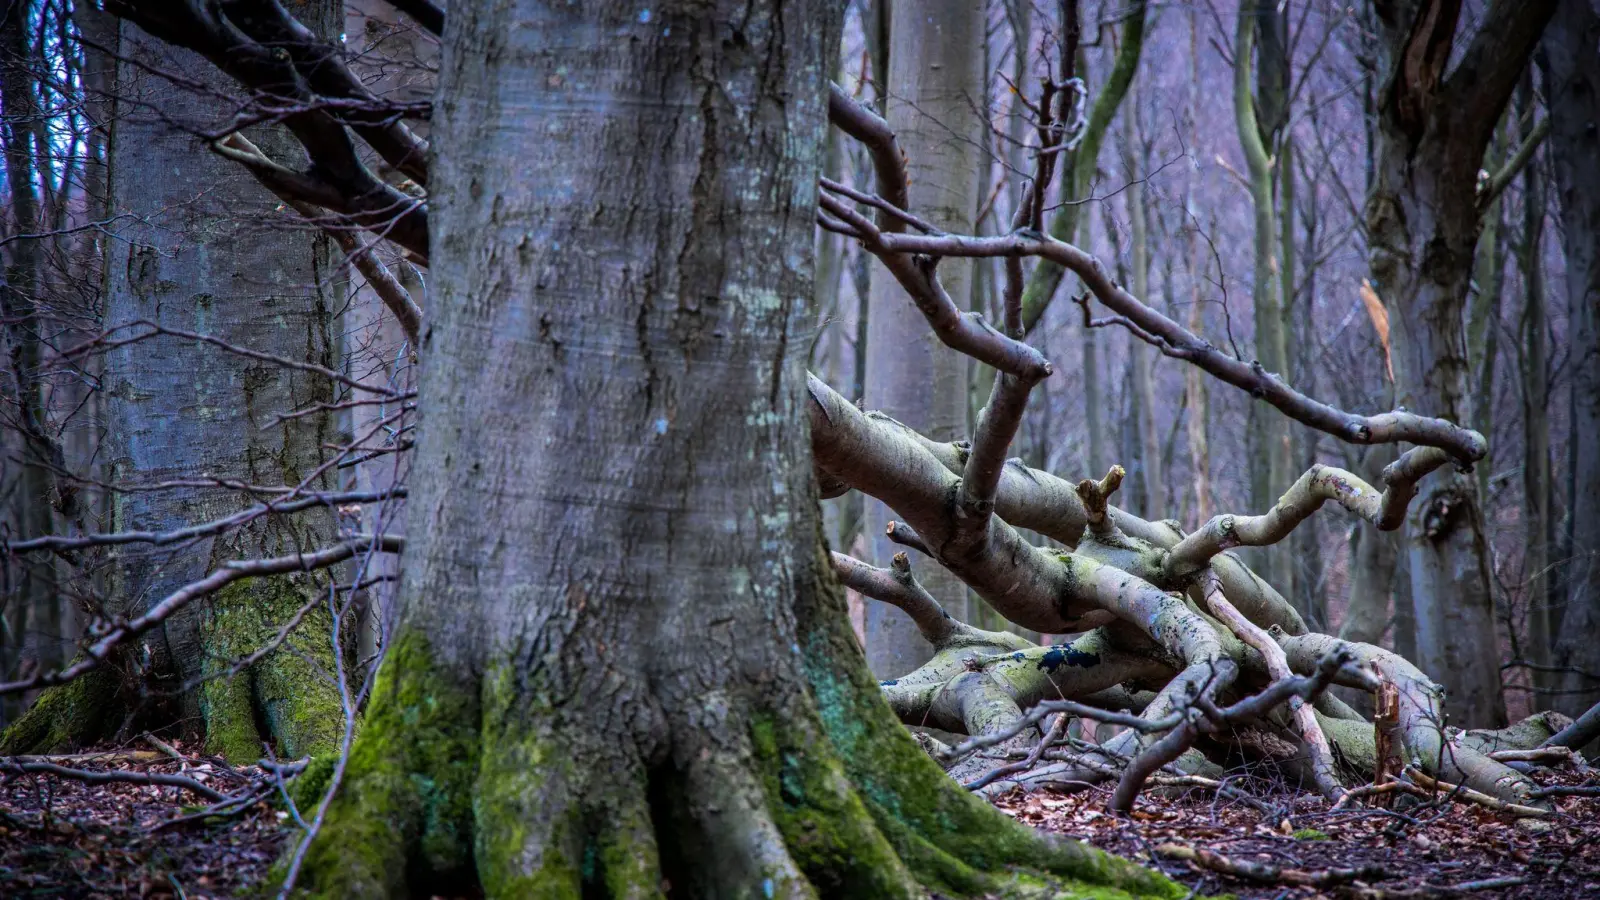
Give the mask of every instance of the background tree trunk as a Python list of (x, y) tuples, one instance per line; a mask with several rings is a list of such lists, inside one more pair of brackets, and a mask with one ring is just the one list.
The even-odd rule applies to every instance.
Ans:
[[(1379, 7), (1380, 69), (1388, 74), (1379, 95), (1373, 183), (1366, 204), (1370, 281), (1389, 311), (1397, 402), (1411, 411), (1461, 422), (1474, 421), (1464, 324), (1467, 292), (1481, 221), (1476, 192), (1478, 175), (1492, 132), (1555, 4), (1553, 0), (1494, 5), (1483, 17), (1456, 65), (1445, 75), (1460, 13), (1459, 0), (1418, 0)], [(1454, 724), (1472, 727), (1504, 725), (1500, 656), (1482, 509), (1475, 478), (1443, 471), (1422, 482), (1406, 526), (1418, 650), (1415, 663), (1446, 686), (1445, 708)]]
[(1566, 281), (1571, 322), (1572, 424), (1574, 469), (1571, 558), (1565, 561), (1568, 604), (1558, 620), (1557, 663), (1573, 670), (1563, 674), (1554, 706), (1574, 716), (1600, 700), (1600, 679), (1582, 673), (1600, 674), (1600, 616), (1600, 251), (1594, 240), (1600, 232), (1600, 173), (1593, 162), (1600, 157), (1600, 58), (1594, 50), (1600, 37), (1600, 17), (1591, 4), (1574, 0), (1560, 4), (1543, 40), (1547, 101), (1552, 121), (1550, 147), (1565, 239)]
[[(208, 62), (152, 40), (123, 22), (116, 122), (110, 148), (110, 207), (129, 223), (110, 244), (105, 317), (111, 327), (143, 321), (211, 336), (235, 346), (337, 369), (336, 297), (325, 241), (304, 229), (287, 228), (274, 200), (235, 164), (203, 151), (196, 137), (176, 127), (213, 128), (232, 111), (215, 98), (179, 89), (150, 70), (172, 72), (208, 85), (219, 81)], [(261, 758), (266, 740), (285, 758), (320, 753), (333, 747), (343, 719), (332, 673), (329, 612), (319, 603), (281, 647), (242, 672), (232, 673), (233, 662), (268, 643), (279, 626), (327, 585), (324, 578), (284, 577), (241, 581), (176, 615), (148, 640), (152, 674), (181, 690), (176, 708), (108, 711), (108, 698), (83, 694), (117, 690), (103, 677), (54, 687), (0, 740), (0, 753), (46, 752), (91, 742), (132, 719), (152, 728), (181, 718), (204, 737), (207, 749), (242, 764)], [(254, 485), (332, 488), (324, 446), (338, 443), (332, 414), (326, 411), (280, 420), (278, 416), (336, 400), (330, 380), (178, 337), (162, 335), (116, 347), (107, 354), (105, 455), (113, 484), (128, 485), (223, 478)], [(226, 559), (288, 554), (332, 538), (332, 510), (315, 509), (244, 528), (223, 541), (169, 547), (129, 544), (109, 555), (110, 597), (103, 616), (133, 616)], [(112, 494), (110, 530), (164, 530), (227, 515), (256, 501), (254, 496), (225, 488), (183, 487)], [(297, 10), (305, 23), (325, 34), (339, 30), (338, 3), (323, 0)], [(288, 138), (267, 131), (254, 137), (264, 146), (281, 152)], [(140, 678), (143, 666), (130, 659), (126, 667)]]
[[(1546, 202), (1545, 176), (1536, 158), (1523, 168), (1523, 210), (1522, 239), (1517, 251), (1524, 295), (1519, 326), (1521, 420), (1523, 444), (1522, 567), (1521, 587), (1523, 620), (1526, 641), (1519, 646), (1520, 655), (1533, 665), (1530, 681), (1536, 689), (1550, 689), (1555, 681), (1548, 669), (1555, 635), (1551, 627), (1549, 562), (1553, 529), (1551, 521), (1550, 378), (1547, 345), (1548, 316), (1543, 260), (1543, 237)], [(1533, 116), (1538, 103), (1534, 96), (1532, 71), (1526, 73), (1517, 103), (1526, 126), (1521, 137), (1525, 142), (1533, 127)]]
[[(1241, 3), (1235, 37), (1234, 118), (1246, 166), (1246, 176), (1254, 213), (1254, 265), (1252, 283), (1256, 360), (1266, 371), (1289, 377), (1287, 341), (1274, 193), (1276, 161), (1270, 156), (1287, 116), (1287, 61), (1273, 2)], [(1251, 466), (1251, 509), (1268, 510), (1299, 474), (1294, 472), (1289, 419), (1263, 402), (1251, 407), (1250, 456), (1257, 463)], [(1304, 599), (1295, 588), (1290, 541), (1259, 551), (1261, 577), (1292, 601), (1303, 605)], [(1261, 37), (1256, 81), (1258, 98), (1252, 98), (1250, 83), (1252, 45)]]
[[(979, 0), (903, 0), (892, 4), (886, 116), (907, 156), (910, 207), (927, 219), (952, 232), (971, 233), (977, 205), (979, 149), (986, 126), (981, 114), (984, 92), (983, 37), (986, 33), (985, 4)], [(967, 435), (968, 358), (941, 344), (898, 283), (882, 266), (874, 266), (867, 351), (866, 402), (936, 441), (955, 441)], [(866, 657), (879, 678), (894, 678), (916, 669), (933, 653), (908, 616), (888, 604), (872, 603), (865, 608)], [(959, 620), (970, 620), (967, 587), (941, 567), (928, 565), (919, 575), (925, 587)], [(883, 534), (892, 513), (879, 501), (867, 498), (865, 520), (876, 563), (885, 567), (899, 548)], [(946, 259), (939, 265), (939, 277), (949, 296), (964, 299), (971, 295), (973, 264), (969, 259)]]

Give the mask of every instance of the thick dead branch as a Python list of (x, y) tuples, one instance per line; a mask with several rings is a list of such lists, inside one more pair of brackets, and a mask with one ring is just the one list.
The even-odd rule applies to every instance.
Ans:
[(1351, 443), (1368, 444), (1404, 442), (1441, 448), (1466, 465), (1483, 458), (1488, 446), (1480, 434), (1443, 419), (1420, 416), (1401, 410), (1366, 417), (1340, 410), (1295, 391), (1276, 374), (1226, 354), (1114, 283), (1099, 260), (1077, 247), (1031, 231), (1020, 231), (991, 237), (955, 235), (881, 235), (879, 242), (883, 250), (939, 257), (981, 257), (1036, 256), (1054, 262), (1076, 273), (1098, 300), (1160, 341), (1163, 354), (1191, 362), (1219, 379), (1263, 399), (1297, 421)]
[[(1345, 667), (1338, 674), (1337, 683), (1367, 691), (1377, 691), (1385, 682), (1394, 686), (1398, 699), (1398, 714), (1390, 732), (1402, 764), (1467, 786), (1510, 803), (1527, 805), (1536, 786), (1516, 771), (1470, 747), (1459, 738), (1447, 742), (1440, 706), (1442, 690), (1408, 661), (1382, 648), (1318, 634), (1294, 636), (1270, 632), (1285, 652), (1291, 667), (1298, 672), (1312, 671), (1324, 655), (1344, 649), (1358, 665)], [(1336, 739), (1347, 756), (1375, 758), (1371, 729), (1358, 726)]]
[(1544, 742), (1544, 746), (1559, 746), (1580, 749), (1600, 736), (1600, 702), (1585, 712), (1577, 719)]
[(867, 597), (894, 605), (909, 615), (923, 637), (936, 648), (941, 647), (957, 629), (957, 623), (943, 608), (913, 577), (909, 561), (904, 552), (895, 555), (890, 569), (878, 568), (846, 555), (834, 551), (831, 556), (835, 572), (843, 584)]
[[(873, 164), (877, 183), (877, 192), (888, 205), (903, 211), (908, 205), (908, 177), (904, 154), (898, 144), (894, 133), (885, 120), (857, 102), (837, 84), (829, 84), (829, 119), (832, 124), (866, 146)], [(886, 214), (888, 218), (879, 218), (883, 231), (895, 231), (894, 216)]]

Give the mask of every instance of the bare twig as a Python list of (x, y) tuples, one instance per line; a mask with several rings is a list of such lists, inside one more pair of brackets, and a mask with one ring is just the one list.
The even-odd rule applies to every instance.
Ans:
[(12, 774), (33, 773), (50, 774), (92, 784), (127, 783), (182, 788), (214, 802), (224, 800), (224, 795), (192, 778), (180, 775), (116, 770), (98, 771), (65, 767), (52, 762), (26, 761), (20, 758), (0, 758), (0, 773)]
[(240, 579), (326, 568), (349, 559), (357, 553), (376, 546), (384, 552), (398, 553), (404, 549), (404, 538), (392, 535), (376, 536), (356, 535), (341, 543), (315, 551), (272, 558), (228, 562), (201, 580), (186, 585), (152, 606), (149, 610), (136, 618), (115, 624), (91, 646), (86, 649), (84, 657), (63, 669), (46, 671), (24, 679), (0, 684), (0, 694), (10, 693), (61, 684), (80, 676), (106, 661), (114, 650), (125, 641), (153, 628), (190, 603)]

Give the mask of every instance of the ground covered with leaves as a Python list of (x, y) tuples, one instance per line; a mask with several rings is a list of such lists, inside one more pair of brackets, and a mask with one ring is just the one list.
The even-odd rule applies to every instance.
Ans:
[[(1202, 789), (1174, 795), (1145, 794), (1129, 818), (1117, 818), (1103, 812), (1110, 788), (1098, 788), (1069, 795), (1012, 793), (996, 800), (1001, 810), (1030, 825), (1078, 839), (1156, 867), (1201, 895), (1232, 894), (1242, 899), (1353, 897), (1375, 900), (1458, 896), (1558, 900), (1600, 897), (1600, 796), (1574, 796), (1554, 800), (1555, 812), (1548, 817), (1517, 818), (1448, 796), (1396, 798), (1389, 809), (1359, 804), (1336, 810), (1319, 794), (1282, 792), (1277, 783), (1238, 774), (1226, 783), (1240, 793), (1229, 799)], [(1540, 770), (1532, 776), (1543, 785), (1600, 785), (1600, 773)], [(1218, 870), (1249, 871), (1251, 875), (1228, 874)]]
[[(13, 773), (0, 775), (0, 896), (9, 900), (57, 898), (170, 898), (190, 900), (247, 896), (260, 885), (289, 835), (281, 807), (269, 793), (226, 816), (198, 815), (208, 802), (183, 788), (129, 783), (92, 784), (51, 774)], [(218, 761), (191, 757), (179, 760), (164, 752), (109, 751), (103, 756), (88, 754), (52, 759), (65, 766), (92, 771), (181, 774), (226, 793), (262, 783), (257, 770), (225, 770)]]
[[(1234, 894), (1243, 900), (1316, 897), (1401, 898), (1471, 896), (1559, 900), (1600, 897), (1600, 796), (1558, 797), (1552, 815), (1522, 819), (1448, 796), (1395, 798), (1389, 808), (1357, 805), (1335, 810), (1320, 796), (1285, 791), (1279, 779), (1236, 772), (1224, 797), (1211, 790), (1148, 792), (1128, 819), (1105, 814), (1107, 787), (1070, 794), (1013, 794), (1000, 797), (996, 805), (1019, 820), (1158, 867), (1202, 895)], [(269, 779), (256, 769), (235, 770), (169, 746), (166, 751), (114, 751), (55, 760), (78, 770), (185, 775), (226, 794), (257, 797), (222, 816), (201, 814), (207, 802), (184, 788), (130, 783), (90, 784), (53, 774), (12, 772), (0, 777), (0, 891), (2, 898), (231, 898), (263, 895), (263, 879), (295, 830)], [(1543, 785), (1600, 788), (1600, 770), (1542, 769), (1533, 776)]]

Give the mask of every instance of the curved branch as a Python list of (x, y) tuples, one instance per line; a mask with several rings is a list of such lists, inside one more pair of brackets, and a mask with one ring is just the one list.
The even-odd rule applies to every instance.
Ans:
[(943, 608), (913, 577), (908, 557), (902, 551), (894, 556), (891, 569), (878, 568), (844, 554), (832, 551), (831, 558), (835, 572), (843, 584), (865, 596), (898, 607), (911, 618), (924, 638), (938, 650), (957, 629), (956, 622)]
[[(1261, 654), (1271, 678), (1277, 681), (1291, 677), (1292, 673), (1284, 652), (1267, 632), (1250, 622), (1224, 597), (1215, 575), (1209, 575), (1202, 584), (1203, 598), (1207, 607), (1245, 643)], [(1312, 707), (1302, 697), (1292, 696), (1289, 700), (1292, 715), (1308, 750), (1315, 782), (1324, 794), (1337, 803), (1345, 791), (1337, 776), (1331, 748), (1327, 738), (1317, 721)]]
[(1099, 301), (1160, 340), (1163, 354), (1188, 361), (1221, 380), (1267, 401), (1291, 418), (1352, 444), (1405, 443), (1442, 448), (1464, 466), (1480, 460), (1488, 451), (1483, 435), (1443, 419), (1420, 416), (1403, 410), (1369, 416), (1348, 413), (1297, 392), (1274, 373), (1228, 355), (1114, 283), (1098, 259), (1076, 246), (1026, 230), (993, 237), (958, 235), (882, 235), (881, 242), (887, 250), (935, 256), (989, 257), (1032, 256), (1053, 261), (1075, 272)]
[(1327, 501), (1335, 502), (1384, 531), (1398, 529), (1410, 500), (1415, 496), (1417, 480), (1450, 460), (1444, 451), (1431, 447), (1413, 448), (1383, 471), (1388, 488), (1381, 493), (1347, 470), (1316, 464), (1306, 471), (1268, 512), (1255, 516), (1218, 515), (1172, 548), (1163, 566), (1170, 577), (1180, 577), (1203, 568), (1214, 556), (1236, 546), (1267, 546), (1280, 542)]

